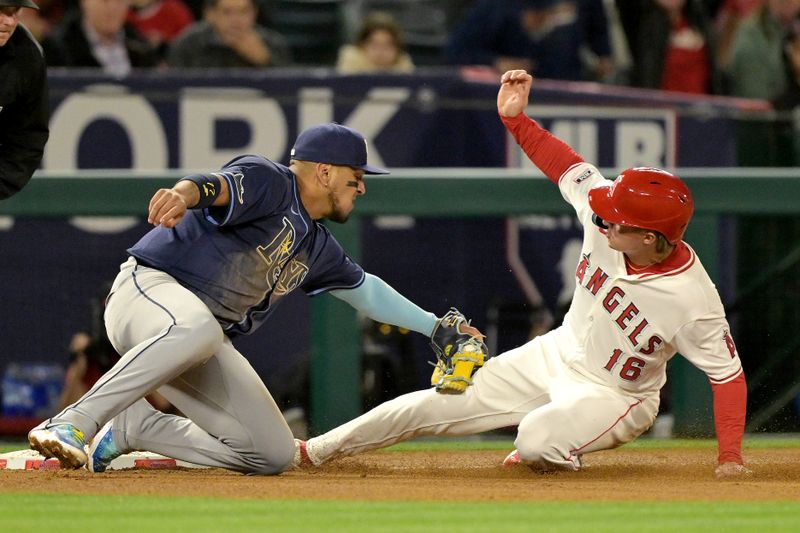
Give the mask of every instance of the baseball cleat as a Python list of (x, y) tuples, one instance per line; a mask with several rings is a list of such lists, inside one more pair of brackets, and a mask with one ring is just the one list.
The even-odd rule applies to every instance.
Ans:
[(95, 436), (88, 449), (88, 455), (87, 470), (94, 473), (101, 473), (105, 471), (113, 460), (123, 454), (115, 444), (112, 433), (112, 424), (109, 420)]
[(307, 442), (299, 439), (295, 439), (295, 454), (291, 465), (293, 469), (301, 469), (316, 466), (314, 462), (308, 454)]
[(53, 457), (57, 459), (63, 468), (77, 469), (87, 463), (87, 456), (84, 450), (85, 438), (84, 433), (70, 423), (64, 423), (42, 428), (35, 428), (28, 434), (29, 446), (47, 458)]
[(505, 466), (514, 466), (522, 463), (518, 450), (515, 449), (505, 457), (503, 464)]

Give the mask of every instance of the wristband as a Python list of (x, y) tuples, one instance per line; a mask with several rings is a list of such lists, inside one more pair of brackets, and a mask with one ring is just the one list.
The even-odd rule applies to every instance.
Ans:
[(200, 201), (195, 205), (190, 207), (190, 209), (204, 209), (212, 206), (222, 191), (219, 177), (215, 174), (193, 174), (183, 178), (179, 181), (191, 181), (197, 186), (200, 194)]

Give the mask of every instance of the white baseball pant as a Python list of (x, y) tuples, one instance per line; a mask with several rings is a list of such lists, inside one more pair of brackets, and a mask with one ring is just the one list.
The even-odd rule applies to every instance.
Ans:
[(312, 460), (321, 462), (386, 446), (423, 435), (467, 435), (510, 426), (519, 425), (515, 444), (523, 461), (545, 469), (579, 469), (582, 454), (615, 447), (630, 441), (648, 429), (656, 418), (659, 402), (658, 395), (636, 398), (602, 384), (593, 382), (571, 370), (564, 360), (572, 349), (568, 333), (560, 327), (521, 346), (491, 359), (474, 375), (474, 383), (461, 395), (442, 395), (431, 389), (410, 393), (382, 404), (352, 421), (308, 441), (308, 452)]

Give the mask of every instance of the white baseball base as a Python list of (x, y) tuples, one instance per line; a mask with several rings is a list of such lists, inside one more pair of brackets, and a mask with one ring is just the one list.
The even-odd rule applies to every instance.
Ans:
[[(113, 460), (109, 466), (109, 470), (138, 469), (172, 469), (180, 467), (187, 468), (208, 468), (206, 467), (170, 458), (150, 452), (134, 452), (120, 456)], [(47, 459), (34, 450), (26, 449), (7, 453), (0, 454), (0, 469), (15, 470), (56, 470), (61, 468), (58, 460), (53, 458)]]

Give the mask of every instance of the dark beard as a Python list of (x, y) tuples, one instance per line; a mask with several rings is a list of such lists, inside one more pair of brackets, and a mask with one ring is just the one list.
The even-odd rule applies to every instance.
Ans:
[(339, 204), (338, 199), (334, 196), (333, 192), (329, 192), (328, 196), (330, 207), (330, 212), (325, 218), (333, 222), (340, 223), (345, 223), (349, 217), (349, 213), (342, 213)]

